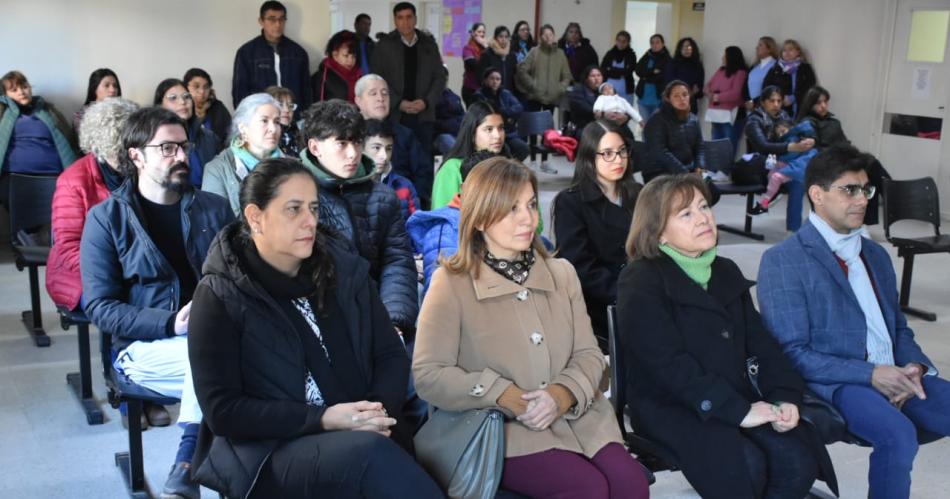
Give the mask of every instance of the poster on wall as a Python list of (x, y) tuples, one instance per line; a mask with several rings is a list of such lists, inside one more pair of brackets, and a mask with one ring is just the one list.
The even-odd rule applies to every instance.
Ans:
[(472, 24), (481, 21), (482, 0), (443, 0), (442, 52), (445, 57), (461, 57), (463, 48), (467, 44), (469, 37), (468, 32)]

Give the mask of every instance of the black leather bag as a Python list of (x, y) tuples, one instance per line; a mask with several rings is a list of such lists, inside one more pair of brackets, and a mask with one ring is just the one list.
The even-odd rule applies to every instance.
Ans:
[[(847, 426), (843, 417), (833, 405), (805, 389), (803, 393), (802, 403), (799, 407), (800, 419), (810, 424), (824, 444), (848, 440)], [(753, 356), (746, 360), (747, 376), (754, 390), (759, 397), (763, 397), (757, 379), (759, 367), (757, 357)]]

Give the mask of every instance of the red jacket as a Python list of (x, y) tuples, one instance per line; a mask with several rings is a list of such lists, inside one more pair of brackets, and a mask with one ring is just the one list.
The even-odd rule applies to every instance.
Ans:
[(80, 242), (88, 210), (109, 197), (110, 193), (106, 185), (94, 155), (89, 154), (77, 160), (59, 176), (52, 202), (52, 230), (54, 243), (47, 262), (46, 285), (49, 295), (57, 305), (65, 306), (72, 310), (76, 309), (80, 301), (82, 290), (80, 271)]

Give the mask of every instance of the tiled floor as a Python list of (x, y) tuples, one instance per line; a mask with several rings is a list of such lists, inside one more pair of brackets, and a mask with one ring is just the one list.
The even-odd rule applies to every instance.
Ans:
[[(126, 494), (112, 454), (127, 448), (126, 435), (117, 413), (105, 401), (97, 353), (93, 355), (93, 386), (108, 419), (102, 426), (88, 426), (77, 402), (65, 383), (66, 372), (77, 370), (77, 347), (75, 330), (61, 331), (51, 302), (43, 291), (44, 322), (53, 342), (49, 349), (34, 348), (19, 319), (19, 311), (28, 307), (27, 274), (16, 272), (7, 252), (0, 255), (0, 498), (123, 498)], [(950, 275), (950, 258), (946, 255), (919, 257), (913, 290), (913, 304), (937, 312), (939, 320), (933, 324), (910, 318), (920, 343), (943, 372), (950, 372), (950, 343), (947, 325), (950, 320), (950, 293), (946, 284)], [(755, 277), (760, 255), (769, 246), (785, 238), (783, 209), (756, 218), (754, 227), (767, 236), (764, 244), (725, 233), (720, 236), (720, 254), (736, 260), (748, 277)], [(922, 447), (915, 464), (913, 496), (917, 498), (942, 499), (950, 496), (950, 474), (946, 473), (950, 454), (950, 438)], [(143, 435), (147, 477), (153, 489), (160, 489), (174, 456), (181, 430), (173, 427), (148, 429)], [(830, 448), (844, 498), (867, 497), (866, 479), (869, 450), (837, 443)], [(650, 491), (654, 497), (673, 498), (698, 497), (679, 473), (664, 472)], [(560, 170), (557, 176), (541, 174), (542, 206), (547, 212), (555, 192), (569, 185), (572, 167), (558, 157), (551, 162)], [(720, 221), (740, 223), (745, 204), (735, 196), (726, 198), (714, 209)], [(876, 240), (884, 240), (880, 228), (870, 230)], [(546, 233), (550, 233), (549, 216), (545, 215)], [(98, 345), (97, 334), (93, 332), (92, 345)], [(217, 497), (206, 489), (203, 497)]]

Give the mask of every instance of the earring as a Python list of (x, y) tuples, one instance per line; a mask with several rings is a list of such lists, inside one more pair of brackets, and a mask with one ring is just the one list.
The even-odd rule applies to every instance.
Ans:
[(261, 231), (259, 227), (253, 227), (252, 230), (253, 233), (256, 234), (261, 234)]

